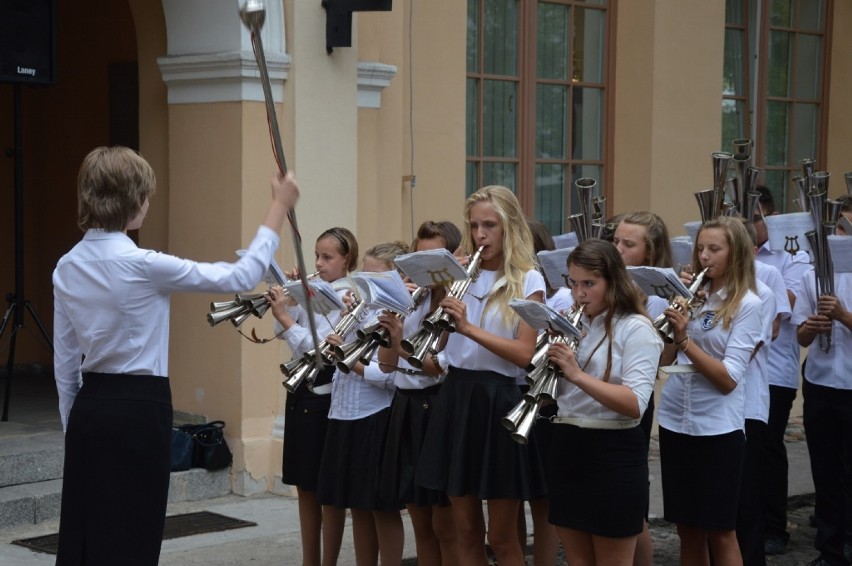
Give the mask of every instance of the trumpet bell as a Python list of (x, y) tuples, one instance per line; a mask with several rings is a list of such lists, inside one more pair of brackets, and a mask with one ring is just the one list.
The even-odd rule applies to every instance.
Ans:
[(429, 353), (437, 351), (437, 346), (441, 338), (442, 332), (437, 330), (430, 334), (427, 339), (422, 341), (417, 349), (407, 360), (411, 366), (417, 369), (422, 369), (426, 357)]
[(227, 309), (209, 313), (207, 315), (207, 320), (210, 326), (215, 326), (224, 321), (235, 317), (246, 312), (250, 312), (250, 307), (248, 307), (244, 304), (237, 304), (237, 305)]
[(527, 444), (531, 433), (539, 415), (541, 406), (540, 404), (529, 405), (515, 431), (511, 433), (511, 438), (520, 444)]
[(515, 432), (523, 417), (529, 407), (529, 403), (525, 399), (521, 401), (501, 419), (501, 423), (505, 428), (511, 432)]

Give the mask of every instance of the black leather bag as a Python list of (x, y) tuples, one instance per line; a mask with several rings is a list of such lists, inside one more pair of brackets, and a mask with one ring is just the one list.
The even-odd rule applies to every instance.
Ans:
[(175, 465), (184, 466), (186, 457), (184, 453), (185, 437), (189, 437), (191, 441), (190, 467), (211, 470), (217, 470), (225, 468), (231, 465), (233, 457), (222, 432), (226, 424), (222, 421), (214, 421), (209, 423), (197, 425), (184, 425), (173, 428), (172, 439), (172, 470), (176, 471)]

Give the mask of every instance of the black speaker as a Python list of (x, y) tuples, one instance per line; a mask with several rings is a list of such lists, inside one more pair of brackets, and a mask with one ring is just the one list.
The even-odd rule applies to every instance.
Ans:
[(0, 82), (36, 84), (51, 84), (56, 82), (55, 56), (56, 52), (55, 37), (55, 0), (0, 0)]

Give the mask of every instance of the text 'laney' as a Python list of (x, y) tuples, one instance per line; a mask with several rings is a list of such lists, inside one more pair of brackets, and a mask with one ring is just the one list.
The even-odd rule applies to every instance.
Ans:
[(20, 75), (29, 75), (34, 77), (36, 73), (36, 69), (18, 66), (17, 69), (17, 73)]

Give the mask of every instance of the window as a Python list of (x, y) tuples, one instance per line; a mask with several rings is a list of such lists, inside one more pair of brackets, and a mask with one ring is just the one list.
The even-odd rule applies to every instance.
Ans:
[(537, 1), (505, 0), (468, 0), (466, 189), (468, 195), (483, 185), (502, 184), (514, 190), (527, 213), (545, 224), (553, 234), (563, 233), (567, 225), (567, 216), (578, 207), (573, 182), (580, 177), (593, 177), (603, 188), (607, 161), (606, 124), (608, 103), (607, 76), (609, 8), (607, 0), (588, 1), (560, 0)]
[(793, 211), (792, 200), (798, 196), (791, 183), (792, 177), (801, 174), (800, 160), (814, 157), (818, 168), (824, 164), (825, 152), (824, 148), (827, 92), (826, 81), (829, 12), (832, 8), (832, 0), (726, 0), (725, 61), (724, 65), (722, 138), (725, 145), (733, 139), (747, 137), (755, 140), (754, 164), (765, 171), (762, 181), (773, 193), (778, 207), (785, 211)]

